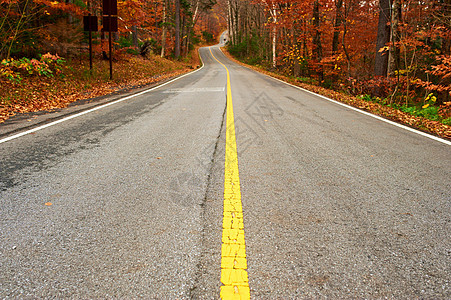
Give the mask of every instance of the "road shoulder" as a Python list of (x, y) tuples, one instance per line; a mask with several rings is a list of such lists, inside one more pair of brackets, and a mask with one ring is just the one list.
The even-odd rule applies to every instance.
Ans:
[(66, 107), (57, 109), (50, 111), (42, 111), (23, 113), (19, 113), (0, 124), (0, 139), (8, 137), (20, 132), (33, 129), (40, 126), (62, 119), (69, 116), (113, 102), (125, 97), (128, 97), (159, 86), (188, 74), (194, 71), (189, 72), (179, 73), (175, 75), (167, 77), (162, 77), (162, 79), (154, 83), (141, 86), (128, 86), (113, 92), (109, 94), (96, 97), (79, 100), (71, 103)]

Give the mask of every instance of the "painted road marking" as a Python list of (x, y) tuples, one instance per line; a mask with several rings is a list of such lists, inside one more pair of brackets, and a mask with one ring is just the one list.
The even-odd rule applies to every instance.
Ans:
[(224, 92), (225, 88), (223, 87), (205, 87), (203, 88), (196, 88), (178, 89), (169, 89), (162, 92), (164, 93), (189, 93), (208, 92)]
[(221, 280), (222, 284), (220, 293), (221, 299), (250, 299), (250, 291), (248, 282), (247, 263), (246, 257), (244, 227), (239, 175), (235, 128), (230, 77), (228, 68), (217, 59), (213, 54), (210, 47), (210, 52), (213, 58), (225, 68), (227, 73), (227, 104), (226, 127), (226, 145), (224, 187), (224, 201), (223, 224), (222, 240), (221, 263)]

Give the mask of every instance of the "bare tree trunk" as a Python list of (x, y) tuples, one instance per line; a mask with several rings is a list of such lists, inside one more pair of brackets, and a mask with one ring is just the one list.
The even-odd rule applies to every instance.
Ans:
[(166, 0), (164, 1), (163, 12), (163, 22), (162, 39), (162, 43), (161, 41), (162, 46), (161, 53), (161, 57), (163, 57), (165, 56), (166, 44), (166, 40), (167, 28), (166, 24), (167, 20), (167, 12), (168, 0)]
[(277, 27), (276, 29), (277, 21), (277, 11), (276, 7), (274, 3), (273, 2), (269, 8), (270, 14), (272, 18), (273, 27), (272, 32), (272, 65), (275, 70), (276, 67), (276, 59), (277, 55), (276, 51), (277, 35)]
[(187, 16), (183, 15), (181, 29), (181, 46), (182, 44), (181, 51), (182, 55), (186, 55), (188, 51), (187, 50), (188, 45), (187, 44), (187, 33), (188, 29), (186, 25), (186, 17)]
[(349, 8), (345, 2), (345, 16), (343, 24), (343, 25), (342, 46), (346, 57), (347, 63), (347, 77), (349, 81), (351, 77), (350, 69), (351, 67), (351, 59), (348, 51), (346, 47), (345, 40), (347, 32), (347, 22), (346, 20), (349, 12)]
[(178, 60), (180, 57), (180, 12), (180, 0), (175, 0), (175, 56)]
[(276, 66), (276, 50), (277, 34), (277, 30), (275, 26), (274, 26), (272, 34), (272, 61), (273, 67), (275, 70)]
[(387, 76), (388, 64), (388, 51), (385, 50), (381, 51), (382, 48), (386, 46), (390, 39), (390, 25), (389, 25), (391, 13), (390, 4), (390, 0), (379, 0), (379, 16), (377, 37), (376, 46), (376, 52), (374, 74), (376, 76)]
[[(73, 17), (72, 13), (68, 13), (68, 18), (67, 20), (68, 24), (72, 24), (73, 22)], [(72, 0), (66, 0), (66, 3), (71, 4), (72, 2)]]
[(234, 32), (233, 25), (233, 17), (232, 12), (231, 1), (229, 0), (227, 1), (228, 9), (228, 30), (230, 42), (231, 42), (233, 46), (235, 43), (233, 32)]
[(302, 20), (303, 26), (303, 56), (307, 59), (309, 57), (309, 53), (307, 45), (307, 22), (306, 20)]
[(293, 60), (293, 74), (295, 77), (299, 77), (301, 69), (300, 68), (300, 61), (299, 57), (302, 57), (301, 53), (302, 43), (300, 39), (299, 38), (299, 33), (293, 25), (291, 32), (292, 40), (295, 46), (295, 52)]
[(315, 47), (314, 51), (318, 65), (318, 69), (317, 73), (320, 81), (324, 81), (324, 74), (323, 69), (321, 65), (322, 55), (322, 48), (320, 26), (319, 2), (319, 0), (315, 0), (314, 4), (313, 13), (313, 24), (315, 28), (315, 35), (313, 41)]
[(395, 70), (399, 70), (400, 66), (400, 50), (399, 52), (400, 47), (397, 43), (400, 41), (399, 24), (401, 20), (401, 9), (400, 0), (393, 0), (393, 7), (391, 24), (392, 24), (391, 28), (390, 43), (390, 48), (388, 66), (388, 76), (393, 75)]
[(137, 48), (139, 47), (138, 42), (138, 36), (137, 27), (138, 26), (134, 25), (132, 27), (132, 38), (134, 47)]
[(335, 3), (336, 8), (336, 12), (334, 28), (334, 32), (332, 46), (332, 54), (336, 54), (338, 50), (339, 40), (340, 26), (342, 25), (342, 18), (343, 20), (342, 14), (342, 10), (343, 0), (336, 0)]
[(240, 42), (242, 41), (237, 38), (239, 38), (238, 33), (240, 24), (239, 26), (239, 22), (240, 12), (239, 10), (238, 1), (235, 1), (235, 6), (233, 14), (233, 21), (234, 23), (233, 28), (235, 32), (233, 34), (235, 37), (235, 42)]

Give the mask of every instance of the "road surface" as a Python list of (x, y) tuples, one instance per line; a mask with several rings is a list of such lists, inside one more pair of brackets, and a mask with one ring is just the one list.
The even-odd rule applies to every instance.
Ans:
[[(228, 60), (216, 46), (200, 50), (205, 67), (195, 72), (163, 86), (45, 128), (0, 143), (0, 298), (117, 298), (218, 299), (224, 279), (224, 224), (228, 219), (225, 199), (231, 189), (233, 201), (240, 201), (246, 255), (241, 269), (249, 276), (238, 294), (245, 298), (247, 285), (252, 299), (324, 298), (450, 298), (450, 252), (451, 148), (449, 144), (393, 125), (251, 71)], [(236, 154), (239, 162), (235, 171), (234, 163), (226, 153)]]

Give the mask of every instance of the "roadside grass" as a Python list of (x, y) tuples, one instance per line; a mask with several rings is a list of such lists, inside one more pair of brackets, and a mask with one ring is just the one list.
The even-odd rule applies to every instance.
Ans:
[(451, 102), (446, 102), (442, 105), (438, 106), (435, 104), (436, 100), (435, 96), (431, 92), (425, 99), (424, 104), (412, 103), (408, 105), (404, 104), (390, 103), (390, 99), (382, 99), (378, 97), (372, 97), (368, 94), (355, 96), (365, 101), (370, 102), (376, 103), (396, 109), (414, 116), (421, 117), (433, 121), (437, 121), (442, 123), (446, 125), (451, 125)]
[(0, 76), (1, 91), (0, 96), (0, 123), (4, 121), (18, 113), (23, 113), (39, 111), (48, 111), (65, 107), (75, 101), (109, 94), (122, 89), (144, 86), (154, 83), (191, 71), (200, 64), (196, 48), (195, 53), (191, 53), (188, 59), (181, 61), (166, 59), (156, 55), (145, 58), (137, 55), (123, 54), (113, 63), (113, 80), (109, 80), (109, 62), (105, 60), (94, 60), (93, 69), (89, 71), (89, 61), (77, 59), (67, 60), (62, 67), (62, 73), (49, 77), (33, 75), (22, 76), (21, 82), (9, 80), (5, 77)]

